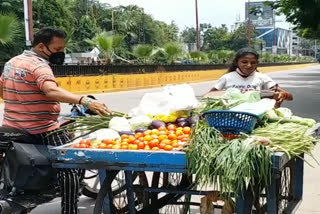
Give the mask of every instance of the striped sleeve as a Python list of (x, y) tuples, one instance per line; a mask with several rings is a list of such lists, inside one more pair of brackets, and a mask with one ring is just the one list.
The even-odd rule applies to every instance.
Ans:
[(3, 83), (4, 79), (3, 74), (1, 74), (0, 81), (0, 87), (2, 88), (3, 87)]
[(47, 65), (44, 65), (37, 67), (34, 72), (34, 77), (36, 81), (37, 85), (42, 92), (42, 88), (45, 81), (52, 81), (56, 83), (57, 84), (56, 80), (54, 76), (51, 68)]

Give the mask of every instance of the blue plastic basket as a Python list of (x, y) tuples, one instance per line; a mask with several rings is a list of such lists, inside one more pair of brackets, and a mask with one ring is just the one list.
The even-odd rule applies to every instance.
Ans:
[(218, 130), (223, 134), (239, 135), (241, 132), (246, 133), (251, 133), (251, 132), (254, 128), (259, 118), (258, 116), (250, 113), (244, 112), (233, 111), (223, 110), (213, 110), (205, 112), (203, 114), (209, 126), (214, 127)]

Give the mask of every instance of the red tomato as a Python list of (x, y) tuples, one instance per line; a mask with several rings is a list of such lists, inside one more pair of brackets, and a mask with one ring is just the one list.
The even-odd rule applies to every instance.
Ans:
[(80, 143), (79, 146), (79, 148), (88, 148), (89, 146), (88, 145), (84, 143)]
[(182, 135), (178, 135), (180, 136), (177, 136), (177, 140), (181, 140), (186, 136)]
[(154, 134), (150, 136), (154, 139), (158, 139), (160, 137), (158, 135)]
[(100, 144), (99, 144), (98, 148), (101, 149), (107, 149), (107, 144), (103, 143), (102, 143)]
[(161, 131), (167, 131), (167, 128), (163, 126), (161, 127), (159, 127), (158, 130)]
[(74, 144), (73, 147), (74, 148), (80, 148), (80, 143), (76, 143), (78, 144)]
[(108, 139), (104, 139), (103, 141), (102, 139), (102, 143), (109, 144), (113, 144), (113, 141)]
[(158, 135), (159, 131), (158, 129), (152, 129), (151, 132), (152, 135)]
[(179, 144), (175, 142), (176, 143), (172, 143), (172, 147), (177, 148), (179, 147)]
[(129, 144), (129, 149), (132, 150), (137, 150), (138, 149), (138, 145), (134, 144)]
[(173, 130), (171, 130), (167, 132), (167, 135), (174, 134), (177, 132)]
[(128, 145), (121, 145), (121, 149), (126, 150), (129, 148)]
[(151, 135), (152, 131), (151, 130), (147, 130), (143, 132), (143, 134), (144, 136), (149, 135)]
[(138, 139), (139, 137), (143, 137), (143, 133), (139, 132), (138, 131), (135, 135), (135, 138)]
[(177, 139), (177, 135), (175, 134), (169, 134), (168, 137), (168, 139), (172, 140), (176, 140)]
[(132, 143), (138, 145), (141, 141), (140, 140), (136, 140)]
[(166, 135), (159, 135), (159, 139), (158, 137), (159, 141), (165, 140), (163, 139), (168, 139), (168, 136)]
[(171, 140), (167, 139), (165, 139), (160, 142), (167, 145), (170, 145), (171, 144)]
[(181, 130), (176, 130), (175, 134), (178, 136), (183, 135), (185, 133)]
[(170, 151), (174, 148), (170, 145), (166, 145), (164, 148), (164, 150), (169, 151)]
[(167, 135), (167, 131), (159, 131), (158, 135), (160, 136), (161, 135)]
[(149, 148), (157, 147), (159, 144), (159, 140), (158, 139), (154, 139), (150, 141), (149, 140), (148, 145), (151, 147)]
[(191, 128), (189, 127), (184, 127), (183, 129), (183, 133), (186, 134), (190, 134), (191, 132)]
[(135, 137), (130, 135), (128, 138), (128, 142), (129, 144), (134, 142), (136, 139)]
[(124, 134), (122, 136), (121, 134), (121, 139), (125, 139), (129, 137), (128, 135)]
[(127, 138), (125, 138), (121, 140), (121, 143), (128, 143), (129, 139)]
[(154, 138), (150, 135), (146, 135), (145, 137), (144, 135), (144, 141), (150, 141)]
[(163, 148), (167, 145), (164, 143), (160, 143), (159, 146), (160, 149), (165, 149)]
[(122, 146), (123, 145), (128, 145), (128, 142), (124, 142), (126, 141), (122, 142), (121, 143), (120, 145)]
[(170, 132), (171, 129), (171, 131), (175, 131), (176, 129), (176, 125), (172, 124), (171, 124), (167, 126), (167, 128)]
[(138, 149), (144, 149), (145, 148), (145, 144), (143, 142), (139, 142), (138, 145)]
[(117, 145), (113, 145), (112, 148), (113, 149), (121, 149), (121, 145), (119, 144), (115, 144)]
[(144, 151), (145, 150), (150, 150), (150, 149), (149, 145), (145, 145)]

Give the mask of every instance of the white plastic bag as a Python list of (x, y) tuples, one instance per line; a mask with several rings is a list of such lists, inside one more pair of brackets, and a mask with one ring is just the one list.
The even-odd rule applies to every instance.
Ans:
[(198, 105), (198, 100), (196, 99), (194, 91), (192, 87), (186, 84), (182, 84), (180, 85), (168, 85), (163, 88), (161, 92), (146, 93), (141, 100), (139, 106), (133, 109), (129, 113), (129, 117), (144, 115), (156, 115), (163, 114), (168, 115), (172, 112), (182, 110), (190, 110)]
[(252, 103), (246, 102), (236, 106), (230, 109), (232, 111), (239, 111), (251, 113), (257, 115), (261, 117), (262, 116), (268, 111), (273, 109), (274, 106), (276, 101), (274, 99), (270, 99), (266, 98), (256, 102)]

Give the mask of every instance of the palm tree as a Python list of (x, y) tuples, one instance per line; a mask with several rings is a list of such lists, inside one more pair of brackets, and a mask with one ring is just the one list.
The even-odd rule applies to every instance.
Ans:
[(93, 46), (98, 48), (102, 53), (107, 62), (107, 64), (109, 64), (113, 62), (113, 57), (117, 56), (115, 55), (115, 51), (122, 46), (123, 41), (125, 37), (121, 35), (117, 34), (113, 34), (112, 32), (103, 32), (95, 37), (93, 40), (86, 39), (85, 41)]
[(166, 53), (167, 53), (169, 60), (171, 64), (174, 64), (175, 61), (177, 57), (178, 57), (183, 53), (183, 49), (181, 44), (175, 43), (167, 43), (164, 48)]
[(4, 13), (0, 14), (0, 45), (9, 45), (13, 43), (18, 36), (19, 38), (21, 31), (21, 27), (16, 16), (13, 14), (7, 14)]
[(133, 54), (137, 57), (144, 60), (142, 61), (145, 63), (150, 62), (151, 57), (153, 52), (153, 47), (150, 45), (138, 45), (134, 47)]
[(190, 57), (191, 57), (193, 61), (197, 61), (198, 63), (202, 62), (206, 62), (208, 61), (208, 57), (206, 53), (199, 51), (195, 51), (190, 53)]

